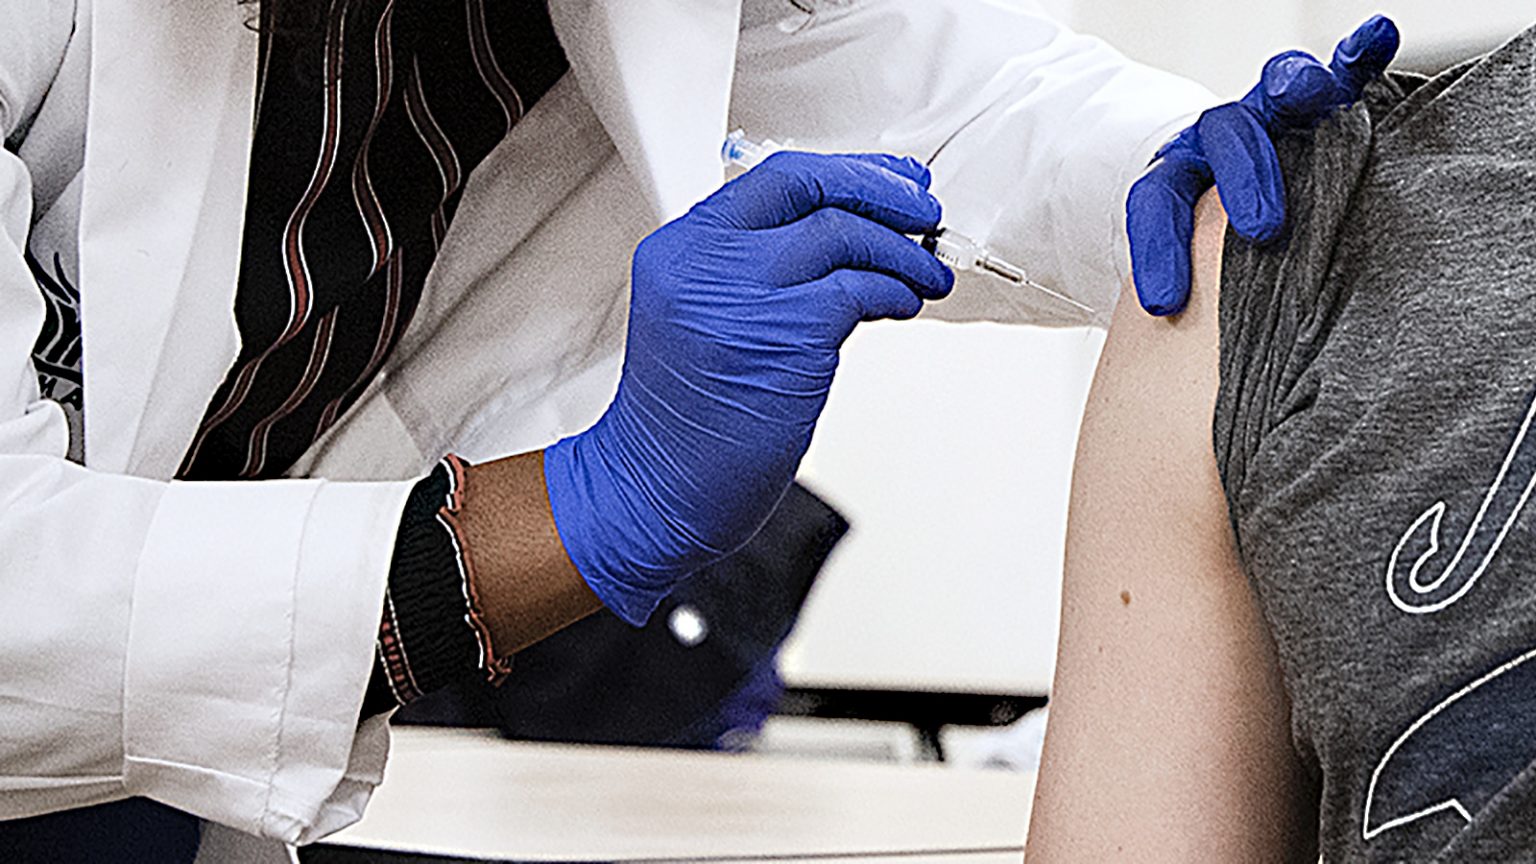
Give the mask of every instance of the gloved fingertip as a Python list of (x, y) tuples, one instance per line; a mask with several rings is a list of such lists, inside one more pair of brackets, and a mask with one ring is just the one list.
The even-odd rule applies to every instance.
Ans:
[(1231, 227), (1240, 236), (1256, 244), (1266, 244), (1278, 238), (1282, 232), (1285, 223), (1283, 201), (1270, 207), (1261, 209), (1259, 216), (1241, 225), (1237, 219), (1230, 220)]
[(950, 267), (937, 259), (929, 256), (930, 265), (925, 267), (923, 272), (910, 275), (905, 281), (913, 294), (923, 300), (938, 300), (946, 298), (953, 291), (956, 280), (956, 274)]
[(906, 169), (902, 172), (925, 190), (931, 188), (932, 176), (931, 171), (927, 165), (912, 157), (907, 156), (900, 159)]
[(1378, 14), (1365, 22), (1337, 46), (1331, 64), (1331, 69), (1351, 102), (1358, 100), (1367, 84), (1385, 71), (1395, 57), (1401, 42), (1400, 33), (1394, 21), (1386, 16)]
[(1168, 317), (1182, 313), (1187, 305), (1187, 295), (1175, 301), (1149, 301), (1142, 298), (1141, 303), (1144, 311), (1155, 317)]
[(1380, 71), (1390, 64), (1400, 46), (1401, 35), (1394, 21), (1385, 15), (1377, 14), (1368, 19), (1338, 45), (1334, 55), (1334, 63), (1346, 66), (1365, 65)]
[(938, 230), (943, 221), (943, 208), (941, 203), (929, 193), (919, 190), (918, 196), (898, 208), (884, 209), (871, 211), (869, 215), (886, 226), (905, 234), (918, 235)]
[(857, 161), (869, 163), (893, 172), (912, 181), (926, 190), (931, 186), (932, 177), (929, 167), (917, 158), (875, 152), (850, 154), (846, 157)]
[(1198, 145), (1195, 125), (1191, 125), (1183, 130), (1176, 136), (1161, 147), (1154, 155), (1152, 162), (1156, 163), (1160, 160), (1171, 160), (1187, 156), (1196, 152)]
[(1186, 308), (1190, 296), (1187, 277), (1182, 287), (1177, 284), (1176, 266), (1160, 266), (1148, 261), (1142, 269), (1133, 269), (1133, 281), (1139, 304), (1145, 312), (1155, 317), (1166, 317), (1178, 314)]
[(829, 175), (823, 186), (834, 191), (822, 203), (841, 207), (873, 219), (900, 233), (917, 234), (936, 229), (943, 218), (943, 207), (928, 187), (931, 177), (926, 166), (912, 158), (870, 153), (838, 157), (842, 171)]
[(1306, 52), (1297, 50), (1288, 50), (1275, 55), (1267, 60), (1261, 69), (1260, 80), (1236, 103), (1246, 107), (1267, 120), (1273, 109), (1273, 103), (1269, 92), (1282, 88), (1291, 75), (1291, 70), (1298, 61), (1310, 57)]
[(935, 291), (924, 298), (930, 300), (940, 300), (949, 296), (953, 291), (956, 281), (956, 275), (952, 268), (946, 265), (943, 268), (944, 275)]
[(1273, 120), (1289, 123), (1309, 123), (1325, 115), (1342, 101), (1336, 80), (1330, 70), (1314, 57), (1303, 52), (1290, 52), (1267, 63), (1261, 81), (1265, 99), (1265, 109), (1260, 113), (1267, 126)]

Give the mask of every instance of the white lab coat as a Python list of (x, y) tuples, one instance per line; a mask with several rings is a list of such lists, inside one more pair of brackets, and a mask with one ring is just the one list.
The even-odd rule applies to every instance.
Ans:
[[(412, 327), (358, 406), (299, 463), (294, 474), (326, 479), (239, 483), (168, 483), (239, 346), (232, 309), (249, 152), (257, 39), (234, 0), (0, 0), (0, 245), (0, 768), (0, 819), (144, 795), (253, 834), (304, 843), (356, 820), (381, 774), (388, 734), (380, 720), (358, 725), (394, 530), (411, 479), (446, 449), (479, 458), (538, 447), (590, 423), (613, 390), (622, 343), (628, 254), (638, 237), (719, 186), (718, 144), (729, 125), (806, 147), (897, 150), (932, 161), (949, 223), (1031, 267), (1035, 276), (1107, 312), (1124, 276), (1123, 191), (1156, 145), (1214, 99), (1198, 86), (1136, 65), (1019, 4), (992, 0), (824, 0), (812, 19), (779, 0), (550, 0), (574, 72), (543, 100), (474, 176)], [(29, 353), (46, 313), (21, 252), (28, 247), (42, 261), (55, 255), (81, 292), (86, 391), (83, 466), (69, 461), (69, 429), (61, 410), (40, 396)], [(1041, 323), (1084, 323), (1071, 307), (1016, 300), (965, 281), (935, 312)]]

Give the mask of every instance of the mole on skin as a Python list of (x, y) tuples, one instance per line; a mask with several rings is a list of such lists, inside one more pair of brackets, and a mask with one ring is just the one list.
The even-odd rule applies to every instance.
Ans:
[(1122, 590), (1120, 593), (1120, 598), (1124, 606), (1129, 606), (1131, 602), (1131, 593), (1127, 590)]

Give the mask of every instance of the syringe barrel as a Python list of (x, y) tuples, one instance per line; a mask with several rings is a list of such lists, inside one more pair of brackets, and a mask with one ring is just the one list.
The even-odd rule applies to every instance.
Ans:
[(919, 241), (922, 247), (940, 261), (957, 271), (967, 271), (975, 268), (985, 255), (985, 251), (973, 240), (963, 235), (945, 228), (940, 229), (922, 236)]

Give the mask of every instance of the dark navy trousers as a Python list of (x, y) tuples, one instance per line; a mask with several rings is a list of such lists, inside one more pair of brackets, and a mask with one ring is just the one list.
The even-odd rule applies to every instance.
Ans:
[(106, 804), (13, 821), (0, 821), (0, 861), (9, 864), (178, 864), (190, 864), (196, 856), (200, 840), (200, 820), (194, 816), (143, 798), (136, 798)]

